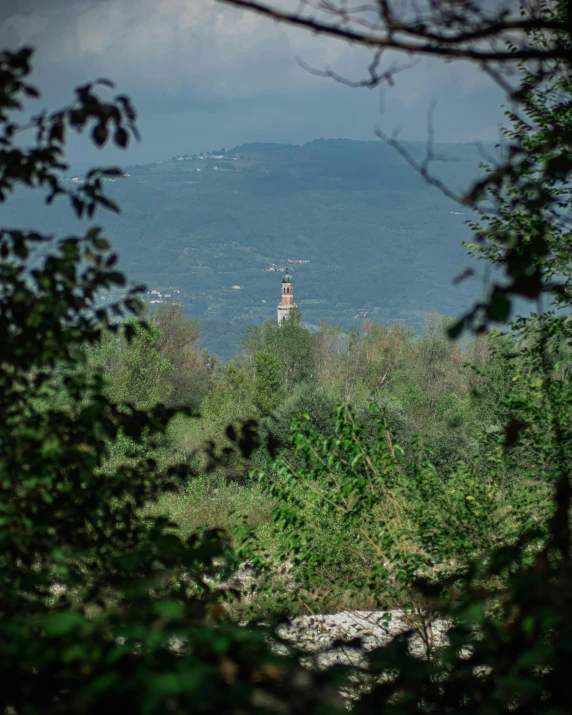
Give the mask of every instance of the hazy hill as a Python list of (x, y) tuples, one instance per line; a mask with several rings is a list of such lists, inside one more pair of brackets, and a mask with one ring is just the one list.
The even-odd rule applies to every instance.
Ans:
[[(233, 351), (244, 325), (274, 317), (280, 290), (280, 273), (269, 268), (281, 268), (286, 260), (309, 262), (292, 264), (295, 281), (295, 300), (303, 312), (305, 322), (316, 325), (323, 319), (347, 326), (366, 317), (383, 321), (404, 320), (418, 327), (429, 309), (456, 315), (476, 294), (476, 285), (452, 286), (451, 279), (469, 263), (459, 242), (469, 235), (464, 223), (471, 215), (424, 182), (393, 148), (378, 142), (359, 142), (347, 140), (317, 140), (302, 146), (271, 144), (251, 144), (194, 157), (175, 157), (159, 164), (126, 167), (130, 176), (117, 180), (108, 188), (124, 210), (119, 217), (100, 215), (98, 219), (107, 228), (130, 279), (182, 300), (191, 315), (205, 320), (205, 344), (223, 356)], [(436, 144), (434, 170), (455, 191), (466, 187), (474, 179), (481, 156), (476, 145)], [(45, 225), (50, 230), (69, 232), (75, 228), (63, 203), (47, 211), (29, 195), (21, 194), (6, 206), (4, 224)], [(420, 143), (405, 143), (407, 150), (422, 159), (426, 147)]]

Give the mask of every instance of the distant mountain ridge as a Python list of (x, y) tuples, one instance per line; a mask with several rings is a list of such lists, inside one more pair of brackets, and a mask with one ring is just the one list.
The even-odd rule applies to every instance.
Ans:
[[(182, 300), (189, 314), (205, 321), (205, 346), (226, 357), (232, 352), (245, 325), (274, 318), (280, 294), (279, 270), (286, 260), (309, 261), (294, 264), (295, 299), (307, 324), (318, 325), (323, 319), (347, 327), (364, 319), (387, 321), (403, 320), (419, 328), (430, 309), (455, 315), (477, 295), (475, 283), (452, 286), (452, 278), (470, 263), (460, 243), (471, 235), (464, 223), (472, 215), (428, 184), (387, 143), (319, 139), (304, 145), (256, 143), (208, 153), (178, 156), (164, 162), (126, 167), (127, 176), (108, 187), (122, 208), (121, 216), (101, 215), (97, 219), (106, 228), (121, 259), (121, 266), (133, 282), (144, 282), (152, 289)], [(463, 191), (476, 177), (481, 154), (475, 144), (435, 144), (434, 172), (454, 191)], [(46, 229), (67, 233), (77, 228), (62, 203), (47, 211), (30, 195), (20, 194), (7, 204), (7, 222), (31, 227), (41, 222)], [(418, 161), (425, 156), (425, 144), (405, 141), (403, 147)]]

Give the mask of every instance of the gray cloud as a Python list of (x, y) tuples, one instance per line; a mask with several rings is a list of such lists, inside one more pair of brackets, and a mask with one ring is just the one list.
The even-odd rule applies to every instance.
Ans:
[[(134, 161), (158, 160), (174, 153), (255, 140), (298, 142), (321, 136), (373, 137), (373, 125), (380, 120), (387, 131), (399, 129), (405, 138), (423, 138), (426, 133), (426, 112), (431, 100), (436, 99), (437, 138), (455, 141), (496, 138), (501, 94), (475, 67), (425, 60), (398, 77), (395, 87), (374, 92), (353, 90), (314, 76), (299, 67), (296, 57), (317, 68), (329, 66), (345, 76), (362, 77), (367, 63), (366, 53), (339, 42), (316, 37), (304, 31), (284, 28), (252, 14), (238, 11), (208, 0), (20, 0), (11, 7), (4, 3), (0, 16), (0, 39), (5, 47), (23, 43), (37, 46), (38, 82), (46, 91), (47, 102), (61, 102), (75, 83), (107, 75), (132, 95), (140, 111), (144, 141), (131, 155)], [(73, 148), (74, 158), (89, 160), (92, 154), (75, 143)]]

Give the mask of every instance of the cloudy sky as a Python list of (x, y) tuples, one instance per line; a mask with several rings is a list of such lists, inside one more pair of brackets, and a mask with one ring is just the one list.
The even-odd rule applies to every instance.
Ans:
[[(398, 132), (403, 139), (425, 139), (427, 131), (427, 113), (432, 101), (437, 101), (434, 116), (437, 140), (450, 141), (495, 140), (502, 117), (502, 94), (473, 66), (425, 60), (398, 76), (395, 87), (372, 91), (351, 89), (306, 72), (296, 58), (315, 68), (329, 67), (352, 79), (364, 78), (369, 55), (336, 41), (318, 38), (302, 30), (287, 29), (255, 15), (226, 7), (213, 0), (4, 0), (0, 5), (0, 39), (4, 48), (27, 44), (37, 47), (35, 83), (43, 90), (42, 104), (50, 109), (67, 100), (74, 85), (102, 76), (112, 78), (123, 92), (130, 94), (139, 112), (142, 142), (130, 149), (127, 163), (158, 161), (179, 153), (228, 148), (249, 141), (305, 142), (322, 136), (373, 139), (376, 124), (389, 133)], [(85, 142), (73, 142), (71, 160), (92, 162), (95, 152)]]

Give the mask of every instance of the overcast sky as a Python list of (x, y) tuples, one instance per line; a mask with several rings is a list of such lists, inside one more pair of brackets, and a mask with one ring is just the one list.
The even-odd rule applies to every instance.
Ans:
[[(4, 0), (0, 4), (0, 37), (3, 48), (29, 44), (37, 48), (35, 82), (44, 91), (41, 105), (52, 108), (68, 100), (75, 85), (103, 75), (115, 81), (122, 92), (130, 94), (138, 110), (142, 141), (121, 158), (123, 163), (158, 161), (183, 153), (231, 147), (251, 140), (301, 143), (320, 137), (373, 138), (377, 123), (388, 133), (398, 131), (403, 139), (425, 139), (427, 132), (427, 113), (433, 99), (437, 101), (434, 117), (437, 140), (448, 141), (496, 140), (502, 117), (502, 95), (480, 71), (470, 65), (424, 61), (398, 76), (394, 87), (371, 91), (351, 89), (308, 73), (297, 63), (297, 58), (316, 68), (330, 67), (354, 80), (364, 77), (369, 55), (340, 42), (318, 38), (302, 30), (287, 29), (255, 15), (232, 9), (211, 0)], [(72, 143), (72, 161), (92, 161), (96, 156), (84, 141)]]

